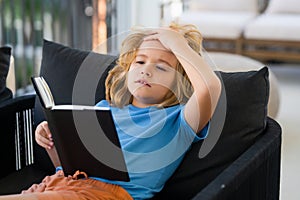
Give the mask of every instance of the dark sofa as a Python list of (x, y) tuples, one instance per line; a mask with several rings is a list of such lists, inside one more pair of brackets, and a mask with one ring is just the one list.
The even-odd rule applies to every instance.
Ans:
[[(220, 199), (224, 200), (239, 199), (260, 200), (279, 199), (280, 174), (281, 136), (281, 127), (276, 121), (267, 116), (267, 108), (269, 91), (268, 76), (268, 69), (265, 67), (258, 71), (228, 73), (218, 72), (224, 87), (217, 110), (225, 113), (221, 134), (212, 150), (203, 158), (199, 158), (199, 150), (206, 142), (194, 144), (186, 156), (183, 162), (175, 173), (167, 183), (165, 187), (154, 199)], [(34, 94), (14, 98), (0, 103), (0, 155), (2, 159), (2, 165), (5, 169), (0, 172), (0, 194), (18, 193), (27, 188), (32, 184), (40, 181), (44, 176), (53, 174), (54, 168), (45, 151), (34, 142), (34, 130), (36, 125), (44, 119), (40, 104)], [(74, 103), (87, 104), (92, 104), (104, 98), (104, 81), (108, 70), (114, 66), (116, 57), (77, 50), (45, 40), (43, 50), (43, 57), (40, 74), (47, 80), (54, 95), (57, 104), (72, 102), (72, 90), (78, 71), (84, 63), (88, 64), (90, 70), (96, 70), (94, 74), (99, 74), (99, 65), (103, 73), (96, 88), (95, 97), (92, 102), (82, 99)], [(82, 90), (87, 90), (89, 83), (82, 83)]]

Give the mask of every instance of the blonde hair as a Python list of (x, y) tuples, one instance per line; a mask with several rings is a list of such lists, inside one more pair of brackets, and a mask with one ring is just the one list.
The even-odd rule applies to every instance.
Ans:
[[(139, 47), (143, 42), (143, 38), (149, 35), (149, 29), (140, 29), (134, 31), (122, 42), (120, 54), (116, 65), (109, 73), (106, 79), (105, 85), (106, 87), (106, 100), (111, 104), (118, 107), (122, 107), (131, 103), (133, 98), (130, 92), (127, 87), (127, 73), (132, 63), (136, 56), (137, 51)], [(193, 90), (189, 79), (184, 69), (178, 61), (175, 69), (180, 73), (176, 73), (177, 82), (175, 84), (174, 93), (170, 91), (165, 100), (161, 103), (156, 106), (160, 107), (165, 107), (174, 105), (180, 103), (184, 103), (192, 96)], [(189, 45), (195, 52), (200, 53), (202, 46), (202, 37), (200, 33), (197, 28), (193, 25), (188, 24), (186, 25), (181, 25), (174, 23), (170, 23), (169, 28), (177, 31), (183, 35), (187, 41)]]

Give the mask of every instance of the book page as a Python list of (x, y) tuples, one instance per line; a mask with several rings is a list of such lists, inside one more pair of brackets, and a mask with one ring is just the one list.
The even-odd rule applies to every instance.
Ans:
[(54, 104), (53, 98), (50, 90), (46, 82), (40, 77), (37, 77), (33, 78), (33, 83), (36, 87), (37, 93), (40, 97), (41, 99), (39, 100), (43, 101), (45, 108), (50, 108), (55, 105)]
[(110, 110), (110, 108), (108, 107), (90, 106), (84, 105), (56, 105), (51, 108), (53, 110)]
[(49, 102), (51, 105), (52, 108), (55, 104), (53, 96), (51, 91), (46, 81), (42, 76), (41, 78), (41, 82), (42, 82), (47, 95), (47, 99), (49, 99)]

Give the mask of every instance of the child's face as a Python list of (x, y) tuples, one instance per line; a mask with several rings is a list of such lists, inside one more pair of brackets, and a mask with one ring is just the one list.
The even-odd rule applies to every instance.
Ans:
[(128, 88), (133, 96), (132, 105), (139, 107), (145, 107), (150, 106), (154, 104), (158, 104), (163, 102), (175, 82), (176, 72), (175, 68), (177, 64), (177, 59), (174, 54), (167, 50), (159, 41), (154, 40), (152, 41), (144, 41), (138, 49), (136, 57), (132, 63), (129, 70), (128, 75)]

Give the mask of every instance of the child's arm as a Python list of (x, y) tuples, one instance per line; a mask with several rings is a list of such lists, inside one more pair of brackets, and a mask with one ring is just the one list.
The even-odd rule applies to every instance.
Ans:
[(192, 127), (195, 132), (198, 132), (205, 126), (212, 116), (216, 107), (221, 91), (221, 83), (219, 79), (211, 68), (207, 64), (203, 58), (189, 46), (185, 38), (178, 32), (168, 29), (159, 29), (149, 36), (144, 39), (147, 40), (151, 40), (156, 39), (160, 41), (166, 48), (172, 51), (184, 68), (189, 78), (194, 89), (194, 92), (192, 96), (188, 101), (186, 105), (184, 113), (187, 123)]
[(37, 127), (35, 133), (35, 139), (36, 141), (40, 146), (45, 148), (55, 168), (56, 167), (61, 166), (61, 165), (56, 149), (54, 144), (52, 140), (52, 135), (49, 129), (48, 124), (46, 121), (42, 121)]

